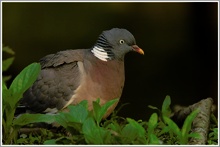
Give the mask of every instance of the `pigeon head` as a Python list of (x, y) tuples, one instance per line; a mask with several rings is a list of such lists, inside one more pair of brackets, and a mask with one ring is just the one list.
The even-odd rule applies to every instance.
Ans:
[(94, 55), (95, 56), (101, 60), (106, 61), (116, 59), (123, 60), (126, 53), (130, 52), (131, 51), (135, 51), (141, 54), (144, 54), (144, 51), (136, 45), (136, 42), (134, 37), (129, 31), (125, 29), (113, 28), (113, 29), (105, 31), (102, 32), (93, 48), (91, 50)]

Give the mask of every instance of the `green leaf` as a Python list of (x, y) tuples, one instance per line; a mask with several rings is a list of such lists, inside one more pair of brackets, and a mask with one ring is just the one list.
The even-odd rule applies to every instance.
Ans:
[(210, 118), (211, 123), (215, 124), (217, 126), (218, 125), (218, 121), (214, 114), (212, 112)]
[(168, 117), (166, 116), (164, 116), (164, 120), (167, 125), (168, 125), (169, 129), (173, 132), (178, 136), (182, 135), (181, 134), (181, 132), (179, 128), (175, 122)]
[(25, 91), (34, 83), (38, 76), (41, 67), (39, 63), (32, 63), (23, 69), (19, 74), (13, 81), (9, 89), (10, 89), (11, 93), (14, 98), (12, 101), (12, 103), (15, 107), (15, 105), (19, 100), (22, 96)]
[(182, 132), (182, 136), (186, 137), (191, 129), (191, 125), (193, 121), (199, 112), (199, 109), (197, 109), (195, 110), (188, 115), (184, 122), (181, 132)]
[(14, 57), (9, 57), (11, 58), (8, 58), (4, 60), (3, 59), (2, 66), (2, 71), (6, 71), (10, 66), (13, 62), (14, 61)]
[(188, 136), (188, 137), (193, 138), (201, 139), (201, 138), (200, 134), (196, 133), (190, 133)]
[(110, 136), (110, 132), (107, 130), (101, 127), (97, 126), (93, 118), (89, 117), (83, 124), (82, 129), (85, 139), (88, 144), (102, 144), (107, 143), (107, 140), (108, 142)]
[(71, 115), (64, 112), (61, 112), (56, 115), (55, 116), (55, 122), (59, 124), (65, 128), (67, 128), (68, 124), (67, 125), (68, 121), (68, 118), (70, 118), (66, 115)]
[(113, 99), (115, 100), (111, 100), (107, 102), (102, 106), (100, 106), (100, 105), (97, 101), (93, 101), (93, 110), (95, 119), (98, 125), (100, 123), (103, 117), (106, 113), (109, 107), (113, 105), (114, 103), (118, 102), (119, 99)]
[(16, 54), (15, 53), (12, 49), (7, 46), (3, 47), (2, 51), (3, 49), (3, 51), (12, 55)]
[(47, 140), (42, 144), (47, 145), (56, 145), (56, 141), (58, 140), (55, 139), (50, 139), (52, 140)]
[(3, 76), (3, 81), (4, 83), (11, 79), (12, 76), (10, 75), (6, 76)]
[(145, 136), (146, 132), (144, 128), (137, 122), (133, 119), (129, 118), (127, 118), (127, 120), (129, 123), (130, 124), (135, 128), (138, 130), (138, 135), (141, 136)]
[(123, 143), (128, 144), (134, 143), (132, 142), (137, 139), (138, 139), (140, 144), (140, 142), (144, 144), (147, 142), (145, 136), (146, 136), (146, 132), (145, 130), (139, 123), (132, 119), (128, 118), (127, 117), (127, 121), (130, 122), (123, 128), (121, 133), (123, 141)]
[(88, 101), (84, 100), (79, 103), (80, 104), (74, 105), (69, 105), (68, 107), (69, 111), (67, 112), (59, 112), (55, 117), (55, 121), (59, 124), (65, 128), (69, 131), (74, 131), (73, 128), (80, 132), (81, 132), (82, 126), (82, 125), (88, 116), (89, 111), (87, 109)]
[(100, 98), (99, 98), (94, 102), (98, 102), (96, 103), (100, 104)]
[(13, 124), (13, 126), (18, 127), (19, 127), (32, 123), (36, 123), (40, 122), (51, 123), (55, 121), (55, 117), (54, 115), (46, 114), (31, 114), (25, 113), (27, 114), (23, 114), (18, 117), (19, 118), (14, 119)]
[(165, 116), (169, 117), (171, 113), (170, 104), (171, 104), (171, 100), (169, 95), (168, 94), (165, 98), (165, 99), (162, 105), (162, 112), (163, 116)]
[(162, 129), (158, 135), (161, 135), (170, 131), (170, 127), (166, 126), (162, 127)]
[(88, 101), (85, 100), (81, 102), (77, 105), (73, 106), (74, 105), (69, 105), (68, 108), (70, 111), (71, 116), (73, 117), (70, 117), (74, 119), (69, 121), (71, 121), (81, 123), (83, 123), (86, 119), (88, 115), (88, 112), (87, 107)]
[(217, 140), (218, 138), (218, 128), (212, 128), (211, 131), (208, 136), (210, 137), (208, 138), (211, 138), (213, 140)]
[(97, 127), (93, 118), (89, 117), (83, 124), (82, 130), (84, 134), (92, 134), (93, 129), (96, 129)]
[(113, 121), (113, 122), (109, 124), (106, 128), (106, 129), (110, 129), (113, 133), (114, 131), (115, 136), (117, 133), (117, 136), (120, 132), (121, 133), (122, 124), (121, 126), (117, 121)]
[[(3, 104), (3, 108), (8, 107), (6, 106), (10, 106), (11, 107), (7, 109), (10, 109), (12, 108), (11, 101), (11, 93), (7, 88), (7, 87), (3, 81), (2, 86), (2, 94)], [(3, 110), (4, 112), (4, 109)]]
[(67, 145), (71, 143), (70, 141), (72, 141), (68, 138), (70, 137), (66, 137), (64, 134), (64, 136), (54, 139), (52, 139), (44, 141), (43, 145), (57, 145), (62, 144)]
[(101, 114), (102, 114), (101, 110), (101, 106), (100, 105), (97, 101), (93, 101), (93, 111), (94, 117), (97, 123), (98, 124), (99, 124), (102, 118)]
[(2, 90), (8, 90), (8, 89), (5, 83), (2, 83)]
[(148, 128), (150, 129), (154, 129), (157, 125), (158, 120), (158, 116), (157, 113), (153, 113), (149, 119), (148, 124)]
[(131, 143), (132, 140), (136, 140), (134, 139), (138, 136), (137, 133), (138, 135), (137, 129), (132, 126), (131, 124), (127, 124), (122, 130), (121, 135), (122, 135), (123, 143), (127, 144)]
[(150, 141), (149, 144), (153, 145), (157, 145), (161, 143), (160, 142), (156, 135), (154, 134), (150, 134), (149, 139), (150, 137)]
[(148, 107), (155, 110), (159, 110), (160, 111), (157, 107), (150, 105), (148, 105)]

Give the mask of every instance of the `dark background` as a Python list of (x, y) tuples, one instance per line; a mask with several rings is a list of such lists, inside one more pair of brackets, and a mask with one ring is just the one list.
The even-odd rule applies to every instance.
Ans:
[[(217, 30), (218, 20), (217, 16), (218, 8), (217, 2), (171, 3), (85, 3), (9, 3), (3, 2), (3, 44), (12, 48), (16, 53), (14, 62), (7, 73), (15, 76), (26, 66), (33, 62), (36, 62), (45, 55), (67, 49), (88, 48), (93, 46), (98, 36), (102, 31), (116, 27), (128, 29), (135, 37), (138, 46), (142, 48), (145, 52), (144, 56), (134, 53), (127, 54), (125, 59), (126, 79), (124, 90), (119, 105), (126, 103), (131, 103), (122, 108), (119, 115), (136, 119), (141, 119), (146, 120), (153, 111), (147, 105), (152, 105), (161, 108), (162, 103), (166, 95), (171, 95), (172, 105), (178, 104), (183, 105), (190, 105), (208, 97), (212, 97), (216, 104), (218, 99), (218, 34)], [(3, 54), (3, 58), (8, 57)]]

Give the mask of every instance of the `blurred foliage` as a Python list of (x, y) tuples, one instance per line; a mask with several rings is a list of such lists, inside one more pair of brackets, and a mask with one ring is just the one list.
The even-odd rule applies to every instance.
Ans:
[[(37, 78), (38, 75), (40, 71), (40, 64), (38, 63), (32, 63), (21, 71), (21, 72), (13, 81), (9, 88), (8, 89), (4, 81), (2, 83), (2, 98), (3, 96), (2, 103), (2, 123), (3, 139), (3, 143), (6, 144), (11, 144), (11, 142), (16, 142), (18, 130), (19, 130), (19, 127), (11, 124), (15, 123), (17, 120), (16, 118), (14, 123), (14, 117), (15, 111), (19, 103), (19, 101), (22, 97), (24, 92), (32, 85)], [(5, 66), (9, 67), (12, 62), (7, 62), (3, 65), (3, 69), (7, 69), (4, 66)], [(32, 119), (31, 117), (28, 119)], [(7, 58), (6, 60), (3, 61), (7, 61)]]
[[(2, 70), (3, 72), (8, 70), (8, 69), (12, 64), (14, 60), (15, 57), (10, 57), (8, 58), (3, 60), (2, 65)], [(2, 51), (11, 55), (14, 55), (15, 53), (11, 48), (7, 46), (3, 46), (2, 49)], [(6, 83), (7, 81), (11, 79), (11, 75), (6, 75), (8, 76), (4, 75), (3, 78), (3, 83), (7, 84)]]

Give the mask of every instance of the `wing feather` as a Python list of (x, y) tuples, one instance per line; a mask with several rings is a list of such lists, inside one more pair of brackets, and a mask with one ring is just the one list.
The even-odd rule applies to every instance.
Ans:
[(40, 60), (41, 68), (42, 68), (37, 80), (35, 82), (32, 87), (31, 87), (25, 92), (23, 96), (22, 103), (26, 106), (31, 110), (35, 112), (42, 112), (49, 108), (54, 109), (52, 108), (62, 109), (62, 108), (74, 94), (74, 90), (80, 85), (81, 74), (77, 62), (83, 62), (84, 50), (65, 50), (67, 51), (62, 51), (55, 54), (51, 54), (44, 57)]

